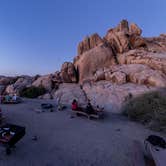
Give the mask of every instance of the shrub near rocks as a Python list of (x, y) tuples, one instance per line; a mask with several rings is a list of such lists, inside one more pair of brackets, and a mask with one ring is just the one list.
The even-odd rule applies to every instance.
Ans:
[[(160, 90), (159, 92), (154, 92), (148, 93), (140, 96), (136, 98), (131, 99), (124, 107), (124, 114), (128, 116), (131, 120), (134, 120), (142, 123), (150, 128), (154, 130), (166, 132), (166, 94), (161, 94)], [(164, 91), (162, 92), (166, 91), (166, 89), (161, 90)]]
[(31, 98), (35, 98), (42, 95), (46, 93), (46, 89), (42, 86), (37, 87), (33, 86), (30, 86), (32, 87), (25, 88), (20, 92), (20, 96), (23, 97)]

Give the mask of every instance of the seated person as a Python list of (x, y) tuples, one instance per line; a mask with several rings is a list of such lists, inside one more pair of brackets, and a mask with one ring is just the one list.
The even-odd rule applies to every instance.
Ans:
[(86, 107), (86, 113), (91, 114), (96, 114), (96, 112), (93, 108), (90, 102), (89, 101)]
[(78, 104), (76, 100), (74, 99), (72, 103), (72, 106), (71, 107), (73, 111), (78, 111)]
[(17, 101), (17, 97), (15, 93), (12, 98), (12, 101)]
[(6, 95), (5, 97), (5, 101), (8, 102), (10, 102), (11, 99), (9, 95)]

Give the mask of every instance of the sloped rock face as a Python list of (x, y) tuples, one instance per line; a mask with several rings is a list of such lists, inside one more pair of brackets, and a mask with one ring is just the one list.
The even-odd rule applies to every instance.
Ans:
[(132, 50), (128, 52), (123, 54), (118, 55), (118, 60), (120, 64), (141, 64), (146, 65), (155, 70), (158, 70), (164, 73), (165, 75), (166, 73), (166, 53), (155, 53), (149, 52), (142, 50)]
[(142, 30), (138, 27), (139, 26), (134, 23), (131, 23), (129, 28), (129, 32), (132, 36), (132, 34), (140, 36), (142, 34)]
[(158, 37), (145, 38), (147, 44), (148, 50), (148, 51), (156, 53), (165, 53), (166, 51), (166, 34), (162, 34)]
[(10, 94), (14, 94), (15, 93), (19, 95), (19, 93), (22, 89), (26, 87), (31, 86), (32, 82), (33, 82), (33, 78), (28, 76), (24, 76), (26, 77), (19, 77), (15, 83), (13, 84), (8, 85), (5, 90), (5, 93)]
[(57, 100), (59, 102), (66, 105), (71, 106), (71, 104), (74, 98), (75, 99), (76, 99), (81, 107), (86, 107), (87, 103), (87, 100), (86, 95), (82, 89), (81, 88), (79, 84), (74, 84), (66, 83), (62, 83), (64, 84), (60, 84), (59, 89), (53, 94), (53, 98)]
[[(121, 84), (130, 83), (128, 82), (139, 84), (143, 84), (147, 86), (166, 87), (166, 76), (160, 71), (154, 70), (149, 67), (149, 66), (141, 64), (128, 64), (126, 65), (116, 65), (109, 67), (111, 68), (100, 69), (99, 71), (98, 70), (94, 76), (94, 80), (98, 81), (101, 80), (106, 80), (112, 82), (112, 83)], [(98, 72), (99, 73), (101, 74), (99, 76)], [(101, 77), (102, 76), (104, 77)]]
[(120, 71), (117, 71), (111, 74), (109, 73), (111, 72), (106, 72), (105, 75), (105, 80), (110, 81), (113, 83), (119, 84), (123, 84), (126, 83), (127, 79), (126, 81), (127, 75), (125, 73)]
[(69, 62), (65, 62), (62, 66), (61, 68), (60, 77), (63, 83), (76, 83), (77, 81), (77, 75), (76, 70), (73, 64), (74, 63)]
[(8, 85), (10, 82), (10, 78), (6, 77), (0, 77), (0, 85)]
[(120, 63), (118, 61), (117, 53), (123, 53), (135, 48), (142, 48), (146, 47), (146, 41), (145, 39), (141, 37), (142, 30), (135, 24), (133, 23), (129, 24), (127, 20), (122, 20), (118, 26), (109, 30), (108, 31), (105, 37), (102, 39), (99, 35), (95, 34), (90, 37), (85, 38), (82, 42), (79, 43), (78, 48), (78, 54), (79, 55), (74, 58), (74, 64), (76, 68), (77, 69), (78, 69), (79, 78), (79, 82), (83, 82), (82, 81), (90, 78), (99, 68), (104, 67), (108, 67), (112, 65)]
[(43, 87), (48, 91), (51, 91), (53, 87), (52, 80), (52, 74), (48, 74), (50, 75), (45, 75), (40, 77), (32, 83), (32, 86), (38, 87), (42, 86)]
[(80, 58), (76, 60), (74, 64), (77, 71), (78, 71), (79, 75), (79, 81), (82, 82), (87, 79), (91, 78), (93, 76), (97, 69), (104, 67), (108, 67), (114, 64), (116, 64), (112, 50), (108, 47), (104, 45), (102, 45), (97, 47), (96, 47), (92, 49), (91, 50), (86, 52), (79, 57)]
[(139, 85), (131, 83), (123, 84), (121, 85), (113, 84), (108, 81), (100, 81), (96, 83), (87, 83), (83, 85), (83, 89), (87, 95), (88, 99), (89, 99), (93, 106), (93, 107), (97, 107), (97, 105), (101, 108), (103, 107), (105, 111), (117, 113), (121, 113), (121, 109), (123, 105), (124, 102), (129, 101), (127, 100), (131, 97), (135, 97), (137, 96), (153, 90), (155, 90), (156, 89), (152, 87), (148, 87), (144, 85)]
[(103, 41), (101, 37), (96, 33), (90, 36), (91, 37), (86, 37), (84, 40), (79, 43), (78, 48), (78, 55), (80, 55), (89, 50), (103, 43)]

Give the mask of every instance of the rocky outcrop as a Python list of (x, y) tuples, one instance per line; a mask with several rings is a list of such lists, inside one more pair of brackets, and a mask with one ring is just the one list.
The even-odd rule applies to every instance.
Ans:
[(52, 74), (50, 74), (48, 75), (40, 76), (39, 78), (32, 83), (32, 86), (38, 87), (42, 86), (43, 87), (48, 91), (51, 91), (53, 87), (52, 78)]
[(25, 77), (18, 77), (18, 78), (14, 84), (11, 84), (7, 86), (4, 93), (10, 94), (14, 94), (15, 93), (19, 95), (19, 92), (26, 87), (32, 86), (31, 85), (33, 81), (33, 77), (27, 76), (23, 76)]
[(35, 86), (37, 87), (42, 86), (47, 90), (45, 94), (38, 98), (47, 99), (53, 98), (61, 103), (70, 106), (73, 99), (76, 99), (81, 106), (85, 107), (89, 98), (95, 108), (98, 104), (100, 108), (104, 106), (104, 110), (112, 112), (121, 112), (121, 108), (126, 101), (131, 98), (144, 93), (164, 87), (166, 87), (166, 34), (163, 34), (158, 37), (144, 38), (141, 36), (142, 30), (134, 23), (129, 24), (127, 20), (122, 20), (117, 27), (109, 29), (103, 38), (96, 33), (90, 36), (88, 36), (78, 44), (78, 53), (73, 62), (66, 62), (62, 65), (61, 70), (49, 75), (41, 76), (37, 76), (33, 78), (29, 77), (0, 77), (0, 93), (6, 92), (7, 93), (19, 93), (20, 90), (25, 87)]
[(104, 45), (102, 45), (97, 47), (96, 47), (88, 51), (81, 55), (79, 59), (76, 60), (74, 64), (77, 71), (78, 71), (79, 75), (79, 82), (83, 82), (83, 81), (92, 77), (97, 70), (98, 69), (104, 67), (108, 67), (114, 64), (116, 64), (112, 50), (108, 47)]
[(122, 53), (130, 50), (131, 49), (142, 47), (144, 47), (146, 46), (146, 42), (141, 36), (142, 31), (136, 24), (132, 23), (131, 23), (129, 27), (128, 22), (127, 20), (122, 20), (118, 26), (116, 28), (112, 29), (109, 30), (104, 38), (105, 38), (107, 42), (108, 42), (115, 52), (120, 53)]
[(158, 70), (164, 73), (165, 75), (166, 73), (166, 53), (156, 53), (148, 52), (144, 50), (132, 50), (126, 53), (121, 54), (117, 56), (118, 58), (118, 62), (121, 64), (142, 64), (146, 65), (155, 70)]
[(79, 43), (78, 48), (78, 55), (80, 55), (89, 50), (103, 43), (103, 41), (101, 37), (96, 33), (90, 36), (91, 37), (88, 36), (82, 41)]
[(115, 71), (117, 72), (113, 72), (111, 75), (110, 72), (106, 72), (105, 75), (105, 80), (110, 81), (113, 83), (119, 84), (123, 84), (127, 82), (126, 81), (127, 75), (123, 72), (119, 71)]
[(132, 83), (139, 84), (143, 84), (147, 86), (166, 87), (166, 76), (160, 71), (154, 70), (149, 67), (149, 66), (141, 64), (129, 64), (125, 65), (115, 65), (108, 68), (100, 69), (95, 73), (94, 78), (95, 81), (104, 80), (110, 81), (110, 82), (118, 84), (123, 84), (131, 82)]
[(77, 73), (73, 63), (69, 62), (65, 62), (62, 66), (61, 68), (60, 77), (63, 83), (76, 83), (77, 81)]
[(81, 107), (86, 107), (87, 103), (87, 99), (85, 94), (83, 90), (82, 90), (80, 85), (78, 84), (62, 83), (64, 84), (60, 84), (59, 89), (53, 94), (53, 98), (57, 100), (57, 102), (61, 102), (59, 103), (64, 104), (70, 106), (71, 106), (71, 104), (74, 98), (75, 99), (76, 99)]
[(162, 34), (158, 37), (145, 38), (147, 44), (148, 50), (148, 51), (156, 53), (162, 53), (166, 52), (166, 34)]
[(139, 36), (142, 34), (142, 30), (138, 27), (139, 26), (134, 23), (131, 23), (129, 27), (129, 32), (132, 36), (132, 34)]
[(97, 105), (101, 108), (103, 107), (105, 111), (109, 112), (120, 113), (121, 113), (121, 109), (123, 105), (123, 103), (127, 102), (130, 98), (135, 97), (142, 94), (156, 89), (152, 87), (148, 87), (144, 85), (139, 85), (131, 83), (123, 84), (121, 85), (113, 84), (108, 81), (100, 81), (96, 83), (86, 83), (83, 85), (83, 89), (85, 92), (88, 98), (92, 104), (95, 109), (97, 106)]

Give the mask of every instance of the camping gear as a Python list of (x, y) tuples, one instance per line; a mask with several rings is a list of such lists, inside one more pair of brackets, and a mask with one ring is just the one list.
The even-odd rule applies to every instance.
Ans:
[(4, 98), (6, 97), (2, 97), (1, 103), (4, 104), (17, 104), (22, 102), (22, 99), (19, 97), (16, 98), (16, 100), (11, 100), (13, 99), (7, 100)]
[(53, 105), (49, 103), (42, 103), (41, 106), (43, 109), (49, 109), (53, 108)]
[(6, 124), (0, 127), (0, 144), (4, 145), (6, 148), (6, 154), (10, 154), (11, 152), (11, 148), (13, 148), (18, 141), (25, 135), (25, 127), (17, 126), (19, 125), (10, 124)]
[(165, 143), (166, 144), (165, 140), (161, 137), (155, 135), (151, 135), (144, 141), (145, 147), (146, 155), (148, 158), (153, 160), (156, 166), (165, 166), (166, 160), (166, 150), (165, 145), (166, 147)]
[(154, 135), (149, 135), (151, 136), (147, 136), (149, 137), (145, 140), (151, 143), (152, 145), (157, 146), (161, 148), (164, 148), (165, 150), (166, 146), (166, 141), (161, 137)]
[(76, 110), (72, 111), (74, 113), (78, 116), (82, 115), (88, 118), (89, 119), (93, 118), (98, 119), (103, 119), (104, 117), (104, 112), (102, 111), (98, 112), (100, 111), (96, 111), (96, 113), (88, 114), (87, 112), (83, 111), (74, 111)]

